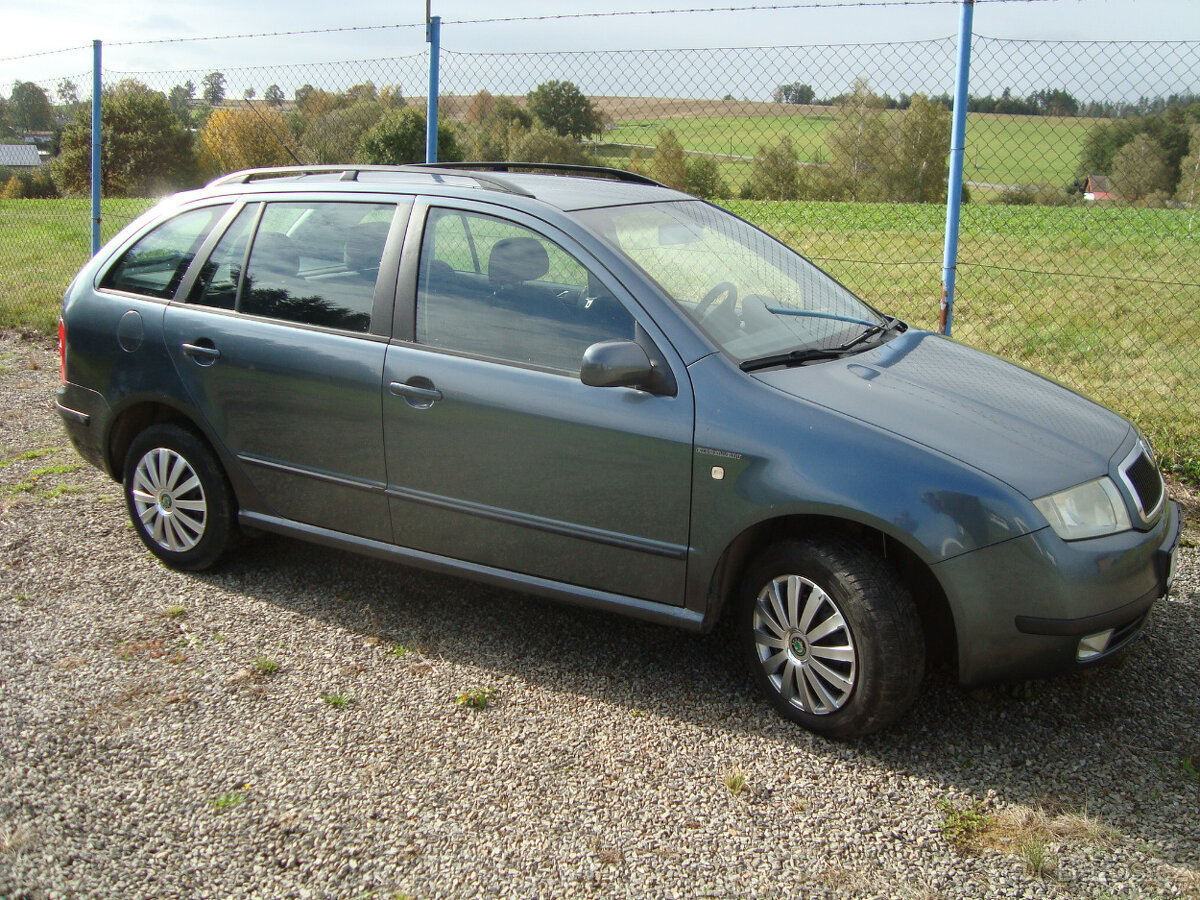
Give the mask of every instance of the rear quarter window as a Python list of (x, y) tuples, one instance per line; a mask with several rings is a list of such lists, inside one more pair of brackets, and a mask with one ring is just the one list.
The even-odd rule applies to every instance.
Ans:
[(228, 204), (190, 210), (179, 214), (154, 228), (123, 253), (117, 261), (105, 274), (100, 284), (100, 288), (162, 299), (171, 299), (208, 234), (228, 209)]

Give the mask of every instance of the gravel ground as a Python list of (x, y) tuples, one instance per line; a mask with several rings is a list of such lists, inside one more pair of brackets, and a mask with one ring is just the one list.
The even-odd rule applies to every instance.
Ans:
[[(274, 538), (250, 541), (218, 573), (183, 575), (156, 564), (127, 526), (118, 488), (74, 456), (51, 409), (58, 364), (53, 348), (0, 332), (0, 898), (17, 898), (852, 897), (1200, 897), (1199, 554), (1185, 548), (1175, 592), (1156, 612), (1148, 637), (1112, 666), (1058, 680), (965, 693), (944, 675), (931, 675), (914, 716), (883, 734), (848, 745), (825, 741), (781, 721), (756, 696), (724, 632), (698, 637)], [(464, 690), (488, 700), (481, 710), (458, 702)]]

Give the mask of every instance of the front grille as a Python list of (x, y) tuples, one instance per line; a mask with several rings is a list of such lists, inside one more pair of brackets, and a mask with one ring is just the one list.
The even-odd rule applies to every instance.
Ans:
[(1163, 497), (1164, 487), (1161, 473), (1144, 449), (1122, 470), (1126, 480), (1138, 499), (1144, 518), (1149, 518), (1156, 512)]

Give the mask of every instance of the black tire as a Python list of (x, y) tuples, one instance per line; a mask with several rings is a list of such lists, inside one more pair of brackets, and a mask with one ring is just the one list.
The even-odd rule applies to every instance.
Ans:
[(159, 424), (142, 431), (131, 443), (124, 462), (123, 487), (127, 510), (138, 536), (152, 553), (172, 567), (185, 570), (200, 570), (212, 567), (237, 540), (236, 506), (227, 478), (207, 443), (192, 431), (172, 424)]
[(918, 696), (924, 670), (925, 648), (918, 613), (906, 586), (880, 556), (857, 543), (835, 537), (783, 541), (768, 548), (750, 565), (743, 583), (738, 625), (744, 657), (759, 687), (781, 715), (817, 733), (836, 738), (855, 738), (882, 729), (909, 711)]

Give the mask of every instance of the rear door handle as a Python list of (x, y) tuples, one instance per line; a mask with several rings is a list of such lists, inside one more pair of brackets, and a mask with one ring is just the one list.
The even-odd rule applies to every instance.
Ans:
[(203, 343), (183, 343), (181, 346), (184, 354), (190, 357), (199, 365), (211, 365), (222, 356), (220, 351), (207, 340)]

